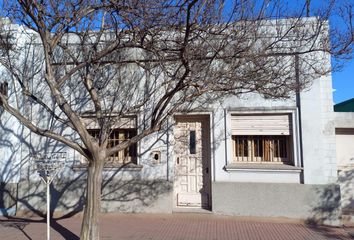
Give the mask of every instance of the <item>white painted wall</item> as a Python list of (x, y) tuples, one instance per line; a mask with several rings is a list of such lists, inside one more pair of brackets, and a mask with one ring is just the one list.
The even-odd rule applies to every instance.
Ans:
[(343, 213), (347, 215), (353, 215), (354, 209), (354, 127), (353, 129), (348, 130), (346, 135), (345, 131), (341, 131), (341, 134), (336, 134), (336, 148), (338, 167), (339, 171), (338, 172), (339, 182), (341, 189), (341, 205), (343, 209)]
[[(232, 134), (231, 121), (231, 114), (236, 113), (290, 113), (293, 117), (293, 134), (297, 135), (296, 110), (296, 103), (294, 98), (286, 100), (267, 100), (255, 94), (249, 94), (240, 99), (236, 98), (230, 98), (221, 103), (215, 110), (213, 115), (212, 136), (213, 153), (212, 164), (214, 167), (214, 176), (213, 181), (220, 182), (253, 182), (286, 183), (300, 183), (300, 173), (297, 171), (293, 171), (283, 172), (271, 170), (264, 171), (244, 170), (240, 171), (236, 170), (225, 170), (225, 166), (232, 164), (232, 142), (231, 138)], [(297, 166), (299, 166), (298, 156), (295, 154), (294, 158)], [(295, 138), (294, 143), (294, 149), (297, 149), (297, 143)]]
[[(21, 168), (28, 165), (28, 154), (27, 147), (24, 143), (27, 138), (29, 133), (27, 129), (21, 125), (17, 119), (6, 112), (0, 107), (0, 181), (8, 183), (19, 183), (21, 176)], [(20, 47), (24, 45), (30, 34), (24, 35), (25, 29), (15, 24), (8, 24), (3, 27), (13, 35), (13, 40), (16, 45)], [(21, 96), (17, 95), (13, 88), (13, 84), (9, 84), (8, 97), (8, 102), (13, 106), (20, 106), (19, 111), (23, 113), (26, 111), (22, 106), (22, 100)], [(12, 78), (8, 75), (4, 66), (0, 65), (0, 82), (11, 81)], [(19, 55), (14, 55), (14, 59), (19, 59)]]
[(341, 206), (343, 210), (343, 215), (353, 215), (354, 209), (354, 112), (335, 112), (335, 116), (334, 125), (336, 128), (336, 152), (338, 168), (338, 181), (340, 185), (341, 191)]
[(13, 183), (19, 183), (21, 165), (22, 153), (22, 145), (20, 136), (24, 133), (24, 126), (23, 128), (15, 118), (4, 112), (0, 114), (0, 145), (1, 143), (0, 152), (0, 182)]
[[(336, 182), (337, 174), (335, 150), (335, 139), (333, 123), (333, 109), (331, 77), (322, 77), (314, 81), (310, 89), (301, 93), (302, 119), (303, 152), (304, 172), (304, 182), (307, 184), (324, 184)], [(231, 162), (231, 156), (232, 152), (231, 141), (230, 114), (241, 111), (256, 112), (269, 112), (267, 113), (290, 111), (294, 117), (294, 125), (297, 125), (297, 111), (296, 107), (295, 96), (286, 100), (275, 100), (265, 99), (257, 94), (246, 94), (240, 98), (232, 97), (223, 99), (209, 107), (213, 110), (213, 116), (211, 120), (212, 126), (212, 166), (214, 175), (213, 180), (218, 181), (242, 181), (241, 174), (237, 172), (225, 172), (224, 167)], [(133, 178), (138, 177), (144, 179), (164, 179), (173, 180), (173, 148), (167, 146), (167, 142), (171, 140), (173, 135), (172, 130), (169, 130), (169, 139), (168, 141), (166, 133), (157, 133), (143, 140), (139, 145), (139, 163), (145, 166), (141, 171), (123, 171), (120, 173), (122, 178)], [(249, 173), (251, 177), (246, 177), (247, 181), (286, 182), (294, 181), (293, 174), (288, 178), (278, 177), (278, 174), (258, 174), (259, 178), (254, 175), (256, 173)], [(151, 151), (161, 151), (161, 162), (155, 166), (151, 162)], [(72, 152), (68, 157), (72, 162), (78, 160), (79, 157)], [(10, 123), (12, 129), (20, 129), (17, 125)], [(328, 56), (326, 64), (330, 64), (330, 60)], [(294, 150), (298, 149), (295, 141)], [(64, 173), (69, 174), (70, 170), (66, 170)]]
[[(332, 80), (330, 75), (315, 79), (310, 88), (301, 93), (301, 111), (303, 158), (304, 175), (302, 180), (306, 184), (329, 184), (337, 182), (337, 165), (336, 161), (334, 119), (332, 92)], [(293, 124), (298, 128), (294, 130), (295, 142), (294, 148), (297, 167), (301, 165), (298, 142), (300, 137), (297, 133), (299, 125), (297, 121), (298, 117), (298, 111), (296, 107), (295, 97), (285, 100), (267, 100), (256, 94), (249, 94), (240, 99), (232, 98), (227, 99), (218, 105), (215, 114), (213, 130), (214, 142), (214, 149), (215, 181), (254, 181), (259, 182), (263, 181), (268, 182), (289, 182), (295, 179), (291, 176), (285, 179), (275, 174), (271, 177), (267, 175), (251, 178), (240, 178), (241, 174), (236, 172), (227, 172), (223, 170), (224, 166), (231, 162), (232, 146), (231, 147), (230, 114), (238, 112), (266, 112), (270, 113), (275, 112), (288, 111), (292, 112), (294, 120)], [(326, 61), (324, 64), (330, 64), (330, 57), (326, 55), (322, 58)]]
[[(310, 89), (301, 93), (301, 107), (303, 152), (304, 174), (304, 184), (326, 184), (335, 183), (337, 180), (337, 172), (335, 150), (335, 135), (333, 123), (334, 115), (333, 111), (332, 88), (332, 83), (331, 76), (326, 76), (315, 80)], [(329, 64), (329, 58), (327, 64)]]
[(348, 134), (336, 134), (336, 153), (338, 166), (339, 168), (344, 167), (350, 165), (354, 166), (354, 134)]

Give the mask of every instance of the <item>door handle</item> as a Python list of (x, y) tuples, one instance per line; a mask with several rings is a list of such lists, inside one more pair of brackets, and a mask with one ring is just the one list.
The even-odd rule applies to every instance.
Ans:
[(179, 164), (179, 157), (177, 157), (177, 164)]
[(209, 168), (207, 166), (205, 170), (206, 172), (207, 175), (209, 172)]

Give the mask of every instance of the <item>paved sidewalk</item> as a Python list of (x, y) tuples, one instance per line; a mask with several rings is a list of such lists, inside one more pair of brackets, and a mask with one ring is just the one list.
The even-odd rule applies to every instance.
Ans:
[[(253, 219), (219, 216), (211, 214), (179, 214), (166, 215), (160, 214), (105, 214), (101, 216), (101, 240), (207, 240), (233, 240), (237, 239), (254, 240), (296, 240), (301, 239), (305, 240), (340, 239), (351, 239), (349, 232), (354, 229), (323, 227), (311, 227), (300, 223), (278, 220)], [(40, 219), (25, 219), (27, 220), (14, 219), (10, 220), (2, 217), (0, 220), (0, 240), (27, 240), (31, 239), (36, 240), (46, 239), (46, 225), (44, 221)], [(82, 216), (77, 215), (72, 218), (52, 221), (52, 228), (51, 232), (52, 240), (59, 240), (63, 239), (78, 240)]]

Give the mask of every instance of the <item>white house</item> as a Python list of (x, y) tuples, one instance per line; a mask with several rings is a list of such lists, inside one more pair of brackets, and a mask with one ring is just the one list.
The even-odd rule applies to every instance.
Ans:
[(353, 148), (354, 140), (354, 111), (353, 98), (344, 102), (336, 104), (334, 108), (335, 114), (335, 121), (334, 121), (336, 137), (336, 152), (338, 172), (338, 180), (340, 184), (341, 192), (341, 204), (343, 216), (343, 220), (351, 222), (353, 221), (354, 200), (353, 202), (354, 194), (353, 190), (354, 188), (353, 184), (354, 170), (354, 152)]
[[(340, 151), (338, 136), (336, 128), (353, 128), (353, 116), (347, 122), (349, 126), (337, 125), (343, 118), (333, 111), (332, 88), (331, 76), (327, 75), (314, 80), (310, 87), (286, 100), (270, 100), (254, 93), (236, 97), (230, 97), (220, 102), (210, 103), (207, 108), (200, 108), (192, 112), (175, 114), (164, 129), (144, 139), (135, 146), (112, 157), (112, 161), (121, 161), (121, 165), (109, 165), (105, 168), (102, 201), (102, 211), (170, 213), (175, 212), (208, 212), (227, 215), (269, 217), (284, 217), (318, 221), (330, 224), (340, 224), (341, 214), (341, 191), (338, 176), (339, 163), (336, 156), (336, 149)], [(52, 141), (38, 138), (7, 113), (3, 112), (1, 116), (1, 126), (0, 130), (1, 174), (0, 207), (3, 214), (41, 214), (44, 210), (45, 197), (43, 184), (28, 164), (29, 156), (37, 144), (45, 148), (51, 147), (56, 151), (66, 151), (68, 160), (66, 167), (52, 184), (52, 207), (57, 214), (68, 214), (82, 210), (86, 169), (80, 154)], [(112, 143), (135, 134), (143, 122), (143, 117), (138, 114), (121, 119), (111, 136)], [(320, 57), (321, 65), (330, 66), (330, 56), (325, 54)], [(95, 125), (87, 118), (87, 128), (95, 135)], [(23, 111), (36, 116), (35, 110), (23, 107)], [(10, 89), (9, 98), (15, 98), (16, 94)], [(21, 42), (21, 33), (18, 29), (16, 37)]]

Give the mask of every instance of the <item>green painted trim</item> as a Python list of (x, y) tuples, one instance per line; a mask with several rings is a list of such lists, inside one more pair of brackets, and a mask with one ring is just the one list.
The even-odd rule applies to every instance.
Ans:
[(340, 103), (334, 105), (334, 111), (337, 112), (354, 112), (354, 98), (350, 99)]

